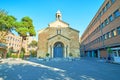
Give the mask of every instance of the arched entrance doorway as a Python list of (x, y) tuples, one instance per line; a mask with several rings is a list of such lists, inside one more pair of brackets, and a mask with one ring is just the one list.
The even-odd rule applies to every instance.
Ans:
[(63, 43), (60, 42), (56, 42), (54, 45), (54, 56), (53, 57), (55, 58), (60, 57), (58, 58), (63, 58), (64, 57), (64, 53), (63, 49), (64, 51), (64, 47)]

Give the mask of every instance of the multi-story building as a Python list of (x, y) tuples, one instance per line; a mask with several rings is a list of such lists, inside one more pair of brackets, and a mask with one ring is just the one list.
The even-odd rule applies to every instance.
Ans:
[(7, 35), (7, 39), (6, 37), (7, 41), (6, 39), (7, 45), (8, 50), (9, 48), (13, 48), (14, 52), (16, 52), (20, 50), (21, 44), (22, 46), (25, 50), (25, 55), (30, 55), (30, 52), (28, 51), (32, 50), (36, 50), (38, 48), (36, 47), (32, 48), (34, 47), (29, 47), (28, 45), (34, 40), (36, 39), (32, 37), (30, 37), (28, 36), (25, 41), (24, 39), (22, 43), (22, 38), (19, 36), (14, 35), (16, 34), (10, 33)]
[(19, 51), (20, 50), (22, 38), (19, 36), (14, 35), (13, 33), (9, 33), (7, 36), (6, 40), (8, 49), (11, 48), (13, 48), (14, 51)]
[(29, 54), (28, 47), (28, 39), (27, 37), (25, 41), (24, 39), (22, 43), (22, 38), (19, 36), (14, 35), (16, 34), (10, 33), (9, 33), (6, 38), (7, 48), (10, 49), (8, 48), (13, 48), (14, 52), (16, 52), (20, 51), (21, 47), (22, 44), (22, 46), (25, 50), (27, 56)]
[(108, 55), (107, 51), (108, 47), (112, 50), (113, 56), (116, 61), (119, 57), (120, 59), (120, 0), (105, 0), (101, 7), (99, 9), (94, 17), (83, 34), (81, 37), (81, 46), (80, 51), (81, 49), (81, 54), (91, 57), (96, 57), (100, 58), (101, 57), (106, 58)]

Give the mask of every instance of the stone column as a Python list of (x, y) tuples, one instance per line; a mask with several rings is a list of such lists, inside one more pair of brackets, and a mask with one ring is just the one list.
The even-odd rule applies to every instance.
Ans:
[(68, 44), (66, 47), (66, 59), (68, 56)]
[(51, 56), (50, 50), (50, 46), (48, 46), (48, 52)]
[(66, 45), (64, 48), (64, 58), (66, 58)]
[(68, 52), (67, 57), (69, 57), (70, 50), (70, 46), (68, 46), (68, 50), (67, 48)]
[(51, 50), (52, 54), (51, 52), (52, 56), (53, 59), (53, 57), (54, 51), (52, 50), (54, 50), (52, 45), (51, 47), (52, 49)]

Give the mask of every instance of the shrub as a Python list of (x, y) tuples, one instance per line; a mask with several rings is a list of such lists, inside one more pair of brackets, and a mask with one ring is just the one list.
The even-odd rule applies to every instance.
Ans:
[(12, 54), (11, 52), (11, 57), (13, 58), (17, 58), (17, 55), (16, 54)]
[(32, 57), (36, 57), (37, 55), (37, 51), (33, 50), (30, 51)]
[(49, 57), (50, 54), (48, 53), (46, 53), (46, 57)]
[(69, 56), (72, 57), (74, 55), (71, 53), (69, 53)]
[(21, 57), (23, 60), (24, 56), (24, 54), (23, 51), (20, 55), (20, 59)]
[(8, 52), (6, 57), (8, 58), (11, 57), (11, 53), (9, 52)]

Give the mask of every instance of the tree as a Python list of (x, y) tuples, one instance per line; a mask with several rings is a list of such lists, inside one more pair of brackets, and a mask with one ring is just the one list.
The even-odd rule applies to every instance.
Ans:
[(22, 53), (25, 53), (25, 48), (22, 47), (21, 50)]
[(6, 42), (6, 37), (10, 31), (11, 32), (13, 30), (15, 25), (16, 19), (15, 17), (7, 14), (8, 13), (4, 11), (6, 10), (0, 10), (0, 43), (6, 43), (5, 40)]
[(37, 47), (37, 41), (33, 40), (29, 45), (31, 47)]
[[(15, 27), (17, 28), (15, 28), (18, 33), (22, 38), (21, 46), (20, 49), (19, 53), (20, 55), (21, 51), (23, 40), (26, 40), (27, 35), (31, 36), (35, 36), (36, 34), (33, 24), (32, 19), (30, 19), (30, 18), (26, 16), (27, 17), (23, 17), (20, 22), (16, 22)], [(19, 57), (19, 56), (18, 55), (18, 57)]]
[(20, 58), (24, 58), (25, 50), (22, 46), (21, 51)]
[(32, 57), (36, 57), (37, 55), (37, 51), (35, 50), (30, 50), (31, 55)]

